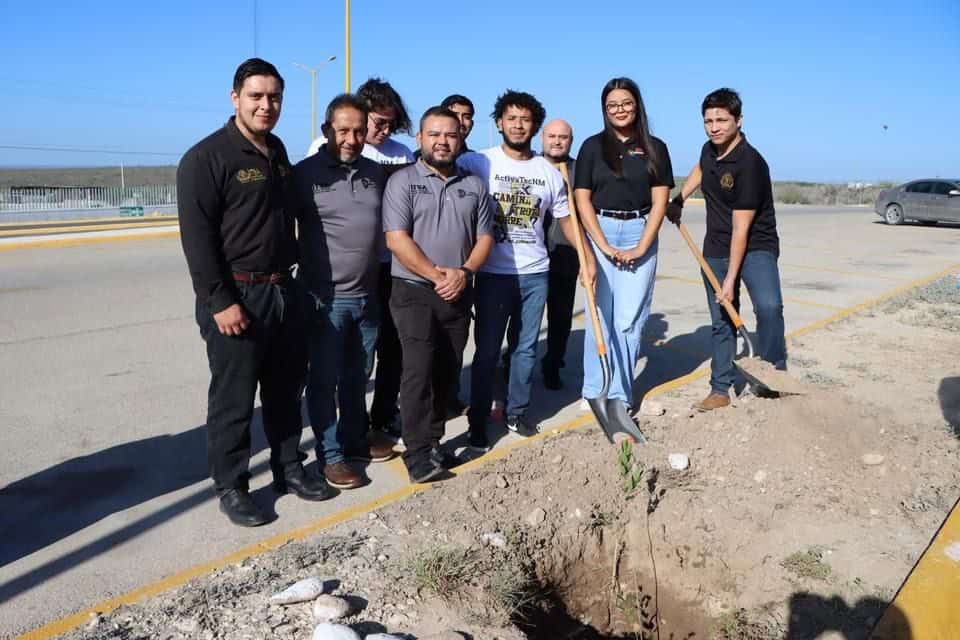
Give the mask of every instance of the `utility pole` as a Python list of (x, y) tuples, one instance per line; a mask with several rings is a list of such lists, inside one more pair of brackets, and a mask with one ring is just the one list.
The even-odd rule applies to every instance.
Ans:
[(350, 38), (350, 0), (345, 0), (345, 92), (350, 94), (351, 88), (351, 59), (350, 55), (351, 51)]
[(296, 66), (310, 73), (311, 77), (311, 142), (317, 139), (317, 74), (322, 67), (337, 59), (335, 55), (331, 55), (327, 60), (317, 67), (312, 67), (296, 62), (292, 63)]

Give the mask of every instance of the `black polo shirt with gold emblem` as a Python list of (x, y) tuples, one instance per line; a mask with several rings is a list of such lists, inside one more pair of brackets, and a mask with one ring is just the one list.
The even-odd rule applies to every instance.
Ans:
[(297, 209), (292, 170), (284, 145), (275, 135), (267, 134), (268, 155), (265, 155), (243, 136), (231, 117), (225, 126), (191, 148), (180, 161), (177, 172), (178, 211), (182, 244), (198, 301), (208, 304), (211, 313), (216, 313), (241, 300), (231, 272), (275, 273), (287, 271), (297, 260), (295, 225)]
[(633, 137), (625, 141), (615, 140), (616, 150), (622, 162), (621, 176), (616, 174), (604, 158), (603, 143), (604, 133), (599, 133), (585, 140), (578, 153), (574, 182), (574, 189), (590, 189), (591, 201), (596, 210), (605, 209), (628, 211), (650, 209), (652, 202), (650, 188), (657, 186), (674, 187), (672, 164), (667, 147), (659, 138), (651, 137), (657, 162), (655, 172), (656, 178), (652, 178), (649, 163), (649, 156)]
[(748, 234), (747, 251), (766, 250), (779, 256), (779, 240), (776, 228), (775, 211), (769, 167), (759, 152), (749, 144), (744, 136), (729, 154), (721, 159), (717, 159), (717, 153), (712, 142), (705, 143), (701, 151), (700, 166), (702, 172), (701, 189), (706, 202), (706, 234), (704, 239), (703, 252), (706, 257), (729, 258), (734, 210), (752, 210), (756, 212)]

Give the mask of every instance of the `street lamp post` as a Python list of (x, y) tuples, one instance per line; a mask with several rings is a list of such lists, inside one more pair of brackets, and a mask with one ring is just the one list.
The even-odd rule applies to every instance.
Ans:
[(310, 73), (311, 77), (312, 104), (311, 115), (311, 142), (317, 138), (317, 74), (322, 67), (336, 59), (336, 55), (332, 55), (318, 67), (312, 67), (296, 62), (292, 63), (296, 66)]

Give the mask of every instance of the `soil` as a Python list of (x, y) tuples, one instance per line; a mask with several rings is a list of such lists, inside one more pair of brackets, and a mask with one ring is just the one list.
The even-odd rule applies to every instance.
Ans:
[[(149, 601), (117, 610), (66, 636), (74, 639), (309, 638), (314, 626), (308, 603), (284, 607), (268, 604), (268, 597), (303, 577), (321, 576), (333, 592), (348, 597), (356, 613), (344, 621), (360, 633), (390, 632), (401, 638), (463, 638), (517, 640), (524, 638), (725, 638), (865, 638), (960, 495), (960, 469), (956, 464), (960, 426), (960, 340), (956, 339), (960, 294), (953, 276), (789, 342), (789, 370), (805, 393), (770, 400), (744, 393), (729, 407), (704, 414), (689, 409), (707, 390), (703, 380), (658, 397), (667, 414), (640, 419), (649, 443), (625, 450), (609, 446), (596, 425), (549, 435), (502, 458), (309, 539), (233, 565)], [(674, 471), (667, 462), (670, 453), (688, 454), (690, 468)]]

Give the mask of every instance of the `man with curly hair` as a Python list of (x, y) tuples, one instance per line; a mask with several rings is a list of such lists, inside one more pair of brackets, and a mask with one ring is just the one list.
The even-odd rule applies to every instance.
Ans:
[[(491, 411), (493, 379), (508, 322), (516, 325), (516, 348), (511, 353), (505, 417), (508, 430), (524, 436), (536, 435), (540, 427), (527, 417), (539, 332), (547, 296), (550, 261), (543, 226), (545, 217), (550, 213), (568, 240), (574, 241), (574, 228), (568, 216), (567, 189), (560, 173), (546, 158), (533, 154), (531, 142), (543, 123), (547, 113), (540, 102), (528, 93), (508, 90), (497, 99), (492, 115), (503, 140), (502, 144), (483, 151), (460, 156), (458, 164), (487, 181), (491, 199), (496, 204), (493, 235), (495, 243), (490, 256), (476, 276), (475, 289), (475, 352), (471, 381), (471, 405), (469, 415), (469, 442), (471, 449), (481, 452), (489, 448), (485, 427)], [(593, 256), (590, 252), (582, 270), (587, 281), (592, 283), (596, 267)]]

